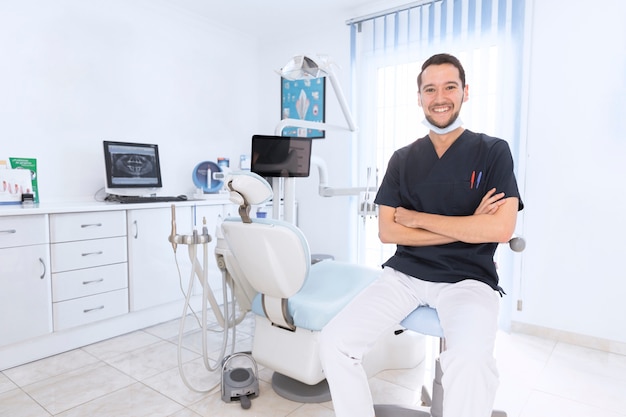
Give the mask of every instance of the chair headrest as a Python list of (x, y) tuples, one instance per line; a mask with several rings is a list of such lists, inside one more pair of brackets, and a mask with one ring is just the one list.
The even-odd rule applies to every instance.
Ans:
[(269, 183), (262, 177), (254, 173), (245, 171), (231, 173), (227, 176), (226, 183), (230, 192), (229, 200), (238, 205), (255, 205), (264, 203), (273, 197), (273, 192)]

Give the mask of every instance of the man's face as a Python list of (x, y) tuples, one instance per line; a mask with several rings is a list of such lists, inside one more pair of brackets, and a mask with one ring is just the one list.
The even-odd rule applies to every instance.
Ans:
[(458, 70), (454, 65), (451, 64), (429, 65), (422, 73), (422, 85), (418, 94), (418, 104), (423, 108), (424, 114), (427, 120), (434, 125), (440, 128), (445, 128), (454, 122), (459, 115), (461, 108), (463, 102), (467, 101), (468, 97), (468, 86), (463, 87)]

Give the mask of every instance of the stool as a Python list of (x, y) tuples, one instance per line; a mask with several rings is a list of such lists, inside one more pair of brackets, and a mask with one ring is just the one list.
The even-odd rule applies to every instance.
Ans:
[[(443, 404), (443, 388), (441, 384), (442, 372), (438, 357), (435, 361), (435, 373), (432, 385), (432, 399), (425, 385), (422, 388), (421, 399), (424, 407), (419, 407), (379, 404), (374, 405), (376, 417), (441, 417)], [(444, 350), (444, 338), (443, 329), (441, 328), (437, 311), (433, 308), (426, 306), (420, 306), (407, 316), (400, 324), (408, 330), (426, 335), (439, 338), (439, 354)], [(492, 417), (507, 417), (506, 413), (502, 411), (492, 411)]]

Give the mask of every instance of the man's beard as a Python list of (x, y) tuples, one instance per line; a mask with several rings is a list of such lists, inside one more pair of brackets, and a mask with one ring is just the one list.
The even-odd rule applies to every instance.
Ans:
[(461, 111), (457, 111), (448, 121), (448, 122), (442, 125), (437, 123), (431, 116), (427, 115), (425, 115), (426, 120), (432, 125), (438, 127), (436, 128), (445, 129), (451, 125), (458, 119), (460, 112)]

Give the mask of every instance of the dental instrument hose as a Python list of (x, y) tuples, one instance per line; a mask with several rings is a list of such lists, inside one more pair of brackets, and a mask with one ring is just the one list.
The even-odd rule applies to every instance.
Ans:
[[(178, 270), (180, 286), (185, 298), (179, 330), (178, 338), (177, 355), (179, 372), (183, 382), (190, 390), (201, 393), (211, 392), (220, 385), (220, 381), (207, 389), (200, 389), (193, 386), (187, 378), (183, 369), (182, 352), (184, 329), (188, 311), (191, 311), (201, 328), (202, 334), (202, 354), (205, 367), (210, 373), (221, 369), (220, 364), (224, 359), (228, 343), (228, 331), (232, 326), (232, 337), (233, 343), (231, 348), (234, 352), (235, 328), (238, 320), (234, 318), (234, 291), (230, 293), (233, 308), (233, 312), (229, 314), (228, 289), (225, 280), (222, 290), (224, 314), (222, 315), (208, 283), (208, 240), (198, 238), (197, 230), (194, 230), (188, 245), (188, 252), (192, 267), (187, 291), (185, 292), (182, 286), (182, 278), (176, 254), (176, 246), (173, 244), (175, 262)], [(208, 356), (207, 339), (207, 302), (209, 302), (222, 328), (223, 337), (220, 351), (214, 367), (210, 364)], [(196, 274), (203, 287), (202, 304), (202, 317), (200, 322), (196, 313), (190, 305)], [(203, 266), (199, 264), (197, 257), (197, 244), (198, 240), (202, 241), (203, 251)], [(209, 236), (205, 225), (203, 231), (203, 236)], [(175, 241), (175, 226), (173, 226), (172, 237)]]

